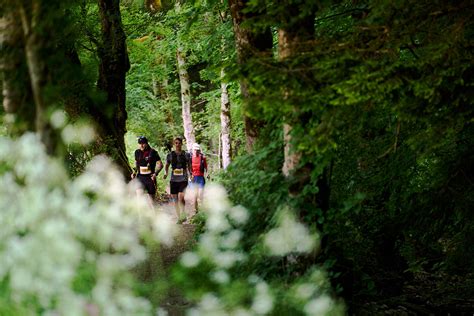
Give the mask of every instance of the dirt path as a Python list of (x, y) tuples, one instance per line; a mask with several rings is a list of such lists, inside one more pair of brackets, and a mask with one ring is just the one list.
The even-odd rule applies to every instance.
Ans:
[[(194, 211), (194, 203), (188, 197), (186, 200), (186, 213), (188, 220), (179, 226), (179, 232), (175, 238), (173, 245), (169, 247), (162, 247), (159, 252), (163, 269), (165, 274), (169, 275), (171, 267), (179, 259), (180, 255), (191, 248), (193, 244), (193, 235), (196, 227), (190, 223), (190, 219), (195, 215)], [(185, 311), (191, 305), (184, 298), (177, 288), (169, 288), (166, 297), (161, 302), (160, 307), (167, 311), (169, 316), (178, 316), (185, 315)], [(161, 206), (162, 211), (163, 211), (172, 217), (172, 218), (175, 223), (178, 219), (173, 205), (167, 203)]]

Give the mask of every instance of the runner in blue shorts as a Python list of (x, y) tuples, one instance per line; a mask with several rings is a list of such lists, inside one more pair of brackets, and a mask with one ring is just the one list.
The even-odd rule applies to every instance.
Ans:
[(197, 192), (194, 193), (195, 211), (197, 212), (199, 204), (203, 203), (202, 202), (203, 194), (205, 183), (205, 175), (208, 169), (206, 157), (202, 153), (199, 144), (195, 143), (193, 146), (193, 152), (191, 161), (192, 169), (192, 183), (197, 186)]

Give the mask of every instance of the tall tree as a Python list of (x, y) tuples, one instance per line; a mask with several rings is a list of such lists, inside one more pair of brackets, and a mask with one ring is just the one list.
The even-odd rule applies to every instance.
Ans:
[(56, 61), (64, 58), (64, 50), (59, 46), (64, 32), (62, 28), (57, 28), (55, 24), (59, 22), (66, 26), (70, 25), (70, 19), (64, 15), (67, 6), (62, 1), (26, 0), (24, 1), (4, 1), (2, 9), (2, 41), (5, 45), (2, 49), (2, 69), (5, 83), (3, 92), (6, 97), (4, 105), (7, 111), (15, 114), (20, 125), (19, 132), (32, 129), (39, 135), (49, 154), (56, 154), (61, 147), (61, 140), (50, 124), (48, 113), (51, 107), (56, 106), (62, 103), (62, 87), (60, 83), (61, 75), (68, 73), (68, 61), (57, 66)]
[(229, 100), (229, 96), (226, 82), (224, 82), (224, 70), (222, 70), (221, 75), (222, 80), (221, 85), (221, 109), (220, 113), (221, 129), (220, 137), (221, 137), (221, 149), (222, 165), (223, 169), (227, 168), (231, 161), (232, 152), (231, 143), (231, 132), (230, 134), (231, 126), (231, 114), (230, 109), (231, 105)]
[(101, 23), (102, 40), (99, 46), (98, 52), (100, 60), (99, 71), (98, 88), (106, 93), (107, 99), (107, 108), (103, 111), (99, 120), (99, 134), (100, 140), (105, 146), (105, 150), (114, 160), (122, 170), (124, 175), (127, 177), (131, 171), (125, 149), (124, 135), (126, 131), (126, 124), (127, 114), (125, 106), (126, 97), (125, 88), (125, 80), (126, 74), (130, 67), (126, 44), (126, 36), (122, 26), (120, 7), (120, 0), (98, 0)]
[(192, 151), (192, 146), (195, 142), (195, 136), (191, 113), (191, 93), (190, 88), (189, 75), (186, 68), (186, 60), (185, 55), (181, 47), (179, 47), (176, 52), (179, 78), (181, 90), (182, 112), (183, 125), (186, 144), (188, 151)]
[[(279, 59), (284, 63), (302, 65), (298, 61), (294, 63), (295, 59), (301, 58), (304, 53), (310, 51), (314, 40), (315, 29), (314, 24), (316, 10), (314, 6), (310, 6), (305, 15), (298, 15), (300, 9), (296, 6), (290, 5), (287, 9), (287, 15), (283, 15), (282, 27), (278, 31), (278, 47)], [(301, 159), (301, 155), (295, 147), (292, 137), (293, 124), (300, 122), (299, 117), (301, 114), (296, 104), (291, 104), (290, 115), (286, 116), (283, 128), (284, 140), (284, 163), (282, 169), (283, 174), (288, 177), (297, 167)], [(291, 102), (292, 98), (293, 91), (285, 89), (284, 98)], [(293, 17), (298, 16), (298, 18)]]
[[(250, 12), (248, 6), (250, 1), (244, 0), (229, 0), (229, 5), (233, 23), (238, 63), (242, 67), (249, 67), (249, 63), (255, 58), (266, 56), (271, 56), (273, 43), (271, 32), (269, 26), (262, 30), (260, 29), (257, 30), (243, 25), (251, 19), (261, 17), (262, 14)], [(240, 82), (241, 94), (243, 99), (244, 109), (244, 119), (247, 149), (251, 151), (259, 135), (259, 131), (263, 124), (263, 122), (252, 117), (250, 113), (252, 107), (252, 103), (255, 96), (251, 91), (250, 82), (250, 78), (244, 75)]]
[(18, 11), (14, 7), (10, 6), (2, 9), (2, 15), (0, 19), (0, 70), (2, 74), (2, 87), (3, 105), (5, 112), (14, 115), (15, 119), (9, 127), (10, 132), (22, 132), (26, 130), (34, 130), (34, 118), (35, 114), (34, 107), (31, 96), (31, 90), (25, 57), (24, 39), (21, 22)]

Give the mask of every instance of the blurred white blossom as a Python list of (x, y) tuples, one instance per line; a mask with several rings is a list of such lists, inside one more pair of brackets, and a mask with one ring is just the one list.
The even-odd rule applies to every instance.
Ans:
[(259, 315), (267, 314), (272, 311), (273, 307), (273, 302), (274, 300), (272, 295), (269, 290), (268, 284), (262, 281), (256, 284), (256, 292), (252, 306), (252, 310)]
[(211, 274), (211, 279), (218, 283), (223, 284), (225, 284), (229, 282), (230, 281), (230, 277), (228, 273), (224, 270), (217, 270)]
[(214, 214), (222, 213), (228, 210), (230, 206), (230, 203), (227, 197), (227, 194), (225, 190), (222, 186), (215, 184), (210, 184), (206, 186), (204, 206), (209, 213)]
[(90, 143), (94, 140), (96, 135), (94, 129), (90, 125), (86, 124), (77, 124), (75, 125), (68, 125), (62, 130), (61, 134), (63, 141), (67, 144), (77, 143), (82, 145), (86, 145)]
[[(207, 277), (214, 281), (223, 292), (201, 293), (199, 303), (186, 311), (188, 316), (213, 315), (232, 315), (236, 316), (265, 315), (277, 314), (282, 311), (275, 311), (275, 299), (284, 297), (298, 305), (295, 309), (310, 315), (324, 315), (330, 312), (335, 315), (344, 315), (344, 307), (328, 296), (324, 295), (328, 288), (327, 276), (323, 271), (318, 269), (303, 277), (304, 281), (297, 280), (294, 285), (288, 284), (276, 289), (270, 288), (263, 278), (256, 274), (251, 274), (245, 280), (240, 276), (234, 280), (233, 268), (248, 261), (249, 254), (242, 251), (241, 242), (245, 237), (241, 228), (249, 220), (249, 213), (243, 206), (232, 206), (224, 189), (216, 184), (207, 189), (204, 211), (206, 215), (205, 231), (200, 235), (198, 243), (194, 251), (185, 252), (181, 258), (181, 265), (185, 268), (194, 268), (202, 261), (209, 263), (212, 267)], [(308, 228), (295, 220), (294, 216), (285, 208), (276, 213), (277, 227), (262, 236), (262, 244), (255, 245), (255, 252), (264, 249), (270, 251), (256, 254), (260, 256), (270, 256), (309, 252), (317, 246), (319, 241), (317, 234), (311, 234)], [(237, 289), (243, 284), (247, 287), (245, 291), (254, 293), (250, 304), (245, 302), (229, 302), (225, 300), (227, 289), (233, 286), (234, 282), (238, 283)]]
[(322, 315), (326, 315), (332, 309), (334, 304), (332, 300), (329, 296), (324, 295), (322, 296), (314, 299), (310, 301), (305, 305), (304, 310), (307, 316), (308, 315), (315, 316)]
[(199, 263), (200, 259), (198, 255), (192, 252), (186, 252), (182, 254), (181, 259), (181, 263), (184, 267), (191, 268), (197, 266)]
[(317, 289), (317, 288), (314, 284), (310, 283), (305, 283), (301, 284), (298, 284), (295, 289), (295, 296), (300, 299), (305, 300), (307, 300), (313, 296)]
[(64, 127), (67, 121), (67, 118), (65, 112), (61, 110), (58, 110), (54, 111), (50, 118), (51, 123), (53, 127), (57, 129), (62, 128)]
[[(101, 156), (94, 158), (83, 173), (73, 180), (69, 179), (61, 162), (46, 155), (43, 146), (35, 134), (26, 134), (15, 141), (5, 137), (0, 137), (0, 240), (0, 280), (8, 279), (9, 291), (13, 300), (21, 306), (34, 297), (44, 315), (150, 315), (152, 308), (150, 303), (144, 299), (136, 296), (125, 282), (121, 281), (130, 269), (146, 258), (147, 251), (140, 242), (142, 234), (154, 235), (158, 241), (169, 244), (175, 229), (164, 217), (143, 213), (143, 204), (136, 198), (135, 191), (130, 189), (124, 182), (121, 175), (108, 158)], [(87, 296), (71, 289), (78, 277), (79, 270), (85, 264), (91, 265), (91, 269), (97, 274), (95, 284), (90, 284), (92, 290)], [(88, 127), (66, 127), (62, 135), (71, 142), (88, 143), (93, 137), (93, 131)], [(54, 114), (52, 118), (59, 126), (63, 118), (60, 114)], [(32, 314), (37, 313), (32, 304), (23, 305), (33, 307)]]
[(317, 243), (317, 236), (311, 234), (306, 226), (296, 221), (293, 215), (287, 210), (282, 210), (279, 216), (279, 226), (269, 231), (264, 238), (264, 243), (272, 255), (282, 256), (292, 252), (299, 253), (311, 252), (315, 247)]
[(242, 206), (238, 205), (231, 208), (229, 214), (230, 218), (238, 224), (241, 225), (246, 223), (248, 219), (249, 215), (247, 209), (246, 209)]

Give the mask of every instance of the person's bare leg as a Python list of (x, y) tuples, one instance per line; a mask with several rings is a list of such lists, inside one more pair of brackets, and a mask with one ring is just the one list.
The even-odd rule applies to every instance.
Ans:
[(154, 207), (154, 195), (150, 194), (147, 194), (147, 201), (150, 207), (150, 209), (152, 209), (153, 211)]
[[(184, 192), (179, 192), (178, 195), (178, 204), (181, 211), (182, 209), (182, 214), (184, 214), (183, 218), (186, 218), (185, 203), (185, 198), (184, 200), (185, 194)], [(179, 220), (181, 220), (181, 217), (179, 217)]]
[(154, 208), (153, 202), (153, 198), (152, 195), (145, 193), (145, 190), (141, 189), (137, 189), (136, 192), (136, 194), (137, 198), (141, 198), (141, 197), (145, 196), (147, 203), (151, 210), (155, 209)]
[(197, 191), (196, 198), (196, 202), (195, 206), (196, 212), (196, 214), (198, 210), (198, 206), (201, 205), (201, 204), (203, 200), (203, 187), (199, 187)]
[(194, 212), (195, 214), (197, 211), (197, 207), (198, 203), (197, 198), (198, 200), (198, 189), (196, 185), (194, 183), (193, 185), (188, 188), (187, 187), (186, 193), (191, 197), (190, 200), (191, 200), (193, 204), (192, 204)]
[(173, 194), (171, 195), (172, 199), (175, 209), (178, 221), (179, 221), (181, 215), (180, 210), (178, 198), (178, 194)]

